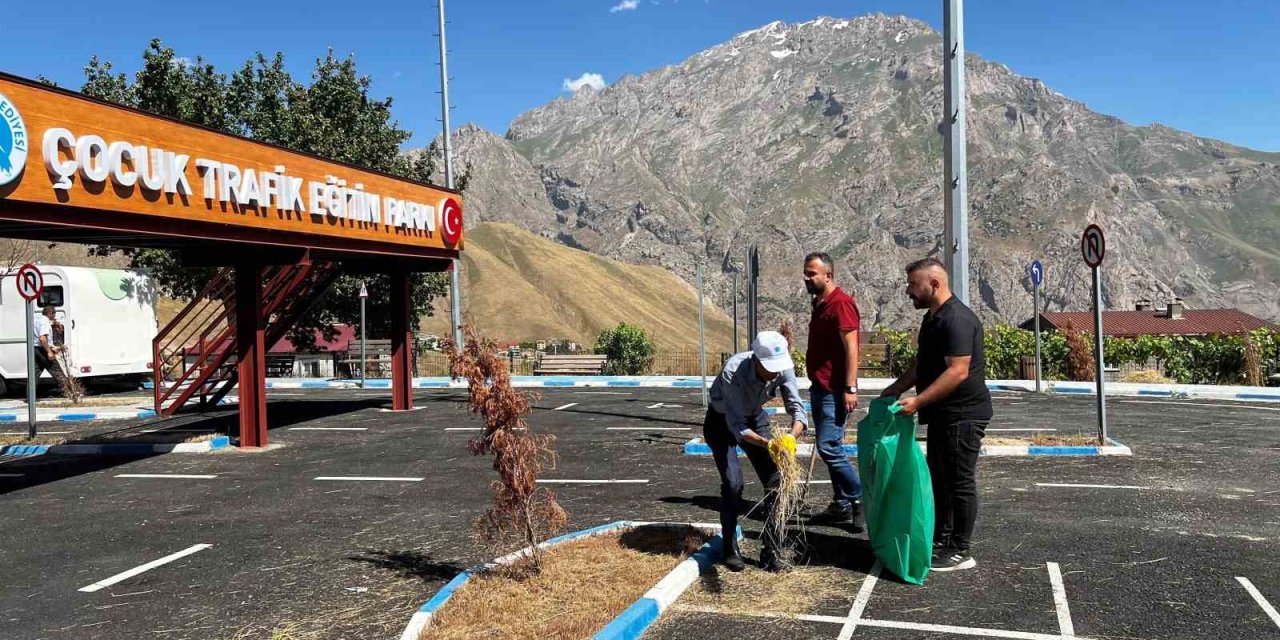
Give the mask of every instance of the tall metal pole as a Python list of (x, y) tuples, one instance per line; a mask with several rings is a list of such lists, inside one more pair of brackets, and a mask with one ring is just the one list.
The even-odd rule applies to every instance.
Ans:
[[(36, 395), (38, 380), (35, 370), (35, 363), (34, 350), (37, 343), (34, 334), (34, 318), (35, 308), (32, 300), (26, 300), (25, 309), (26, 309), (27, 381), (28, 427), (29, 437), (34, 439), (37, 435), (37, 422)], [(70, 375), (68, 371), (63, 375)]]
[(733, 343), (732, 352), (736, 353), (739, 348), (739, 335), (738, 312), (738, 271), (735, 269), (732, 274), (733, 326)]
[(365, 381), (367, 369), (367, 355), (366, 346), (367, 334), (366, 313), (367, 289), (363, 281), (359, 295), (360, 301), (360, 360), (361, 364), (360, 375), (360, 387), (365, 389)]
[(1042, 367), (1041, 344), (1040, 311), (1040, 285), (1033, 284), (1033, 314), (1035, 341), (1035, 391), (1039, 394), (1042, 390)]
[(698, 295), (698, 316), (700, 345), (699, 349), (700, 355), (701, 392), (703, 408), (707, 408), (708, 398), (706, 382), (707, 374), (704, 310), (703, 271), (702, 261), (698, 260), (696, 264)]
[(758, 272), (759, 268), (758, 255), (758, 248), (755, 244), (748, 247), (747, 270), (747, 307), (746, 311), (747, 317), (747, 343), (752, 344), (759, 330), (758, 323)]
[(944, 156), (945, 201), (945, 225), (943, 253), (953, 292), (964, 304), (969, 305), (969, 258), (966, 139), (965, 51), (963, 33), (963, 0), (943, 0), (944, 8), (944, 79), (944, 106), (943, 129), (945, 133)]
[(1102, 293), (1099, 267), (1092, 267), (1094, 310), (1095, 370), (1099, 445), (1105, 445), (1107, 441), (1107, 423), (1105, 405), (1104, 372), (1105, 367), (1104, 352), (1102, 301)]
[[(445, 179), (445, 187), (454, 189), (453, 160), (451, 150), (450, 108), (448, 88), (447, 53), (445, 25), (445, 9), (444, 0), (438, 0), (439, 49), (440, 53), (440, 80), (442, 104), (443, 148)], [(461, 291), (460, 276), (461, 260), (453, 259), (450, 277), (451, 321), (454, 343), (457, 349), (461, 349), (463, 344), (461, 324)]]

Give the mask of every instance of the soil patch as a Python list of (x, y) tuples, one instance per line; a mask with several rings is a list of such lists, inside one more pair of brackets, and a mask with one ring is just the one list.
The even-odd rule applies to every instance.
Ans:
[(473, 576), (441, 609), (419, 640), (454, 640), (488, 638), (535, 638), (557, 640), (578, 640), (595, 634), (657, 583), (681, 561), (704, 543), (705, 534), (692, 529), (646, 527), (614, 535), (604, 535), (558, 545), (547, 551), (539, 575), (515, 579), (500, 572)]

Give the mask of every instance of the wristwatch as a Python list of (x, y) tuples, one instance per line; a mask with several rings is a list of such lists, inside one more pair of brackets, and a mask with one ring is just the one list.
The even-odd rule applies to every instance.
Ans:
[(845, 389), (845, 393), (855, 394), (855, 396), (858, 392), (858, 388), (855, 386), (846, 386)]

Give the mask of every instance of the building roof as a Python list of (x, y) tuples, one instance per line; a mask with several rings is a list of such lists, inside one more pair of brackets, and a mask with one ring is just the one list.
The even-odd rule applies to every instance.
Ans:
[[(1125, 337), (1148, 335), (1190, 335), (1235, 334), (1262, 328), (1280, 331), (1280, 325), (1266, 321), (1236, 309), (1208, 309), (1204, 310), (1184, 310), (1180, 319), (1171, 319), (1165, 316), (1163, 310), (1120, 310), (1103, 312), (1103, 336)], [(1041, 314), (1042, 328), (1063, 329), (1069, 322), (1076, 330), (1093, 333), (1093, 312), (1045, 312)], [(1030, 329), (1033, 321), (1029, 320), (1023, 323), (1022, 328)]]
[[(356, 332), (354, 326), (343, 324), (339, 324), (334, 326), (338, 333), (333, 340), (325, 340), (323, 332), (316, 330), (315, 341), (316, 351), (323, 352), (339, 352), (346, 351), (352, 343), (356, 341)], [(269, 349), (268, 354), (282, 354), (295, 353), (297, 349), (287, 335)]]

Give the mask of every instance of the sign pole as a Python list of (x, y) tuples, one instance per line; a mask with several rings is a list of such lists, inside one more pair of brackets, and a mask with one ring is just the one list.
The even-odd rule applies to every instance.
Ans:
[(1094, 318), (1096, 398), (1098, 421), (1098, 434), (1100, 446), (1106, 444), (1107, 432), (1107, 425), (1105, 403), (1104, 374), (1105, 362), (1104, 363), (1103, 319), (1101, 303), (1101, 283), (1099, 266), (1092, 267)]
[(361, 364), (360, 377), (360, 387), (365, 389), (365, 382), (367, 367), (367, 362), (366, 341), (367, 337), (366, 320), (366, 304), (368, 296), (366, 285), (362, 282), (360, 294), (361, 323), (360, 326), (360, 360)]
[(732, 351), (736, 353), (738, 351), (739, 339), (738, 308), (738, 274), (736, 268), (731, 275), (732, 279), (733, 319), (733, 344)]
[(28, 431), (29, 438), (35, 438), (37, 434), (37, 424), (36, 391), (37, 381), (34, 351), (35, 347), (34, 332), (34, 300), (28, 299), (25, 303), (26, 314), (27, 374)]
[(700, 347), (701, 394), (703, 407), (706, 408), (708, 403), (708, 398), (706, 382), (707, 374), (705, 332), (703, 288), (703, 272), (702, 261), (699, 259), (696, 264), (698, 295), (698, 312)]
[(1094, 330), (1095, 380), (1097, 405), (1099, 446), (1104, 446), (1107, 441), (1107, 433), (1104, 378), (1105, 374), (1102, 293), (1100, 270), (1105, 254), (1105, 236), (1101, 228), (1096, 224), (1089, 224), (1081, 237), (1081, 251), (1085, 262), (1092, 270), (1092, 298), (1094, 313)]
[(1033, 314), (1035, 341), (1035, 392), (1039, 394), (1042, 390), (1042, 366), (1041, 343), (1040, 310), (1040, 289), (1039, 285), (1033, 285)]

